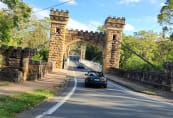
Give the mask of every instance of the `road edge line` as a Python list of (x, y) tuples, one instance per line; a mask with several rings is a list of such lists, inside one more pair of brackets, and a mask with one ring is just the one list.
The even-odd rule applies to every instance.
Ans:
[(73, 88), (68, 94), (68, 95), (64, 97), (64, 99), (60, 102), (56, 103), (53, 107), (49, 108), (48, 110), (37, 116), (34, 118), (42, 118), (43, 116), (52, 114), (64, 104), (74, 93), (77, 87), (77, 80), (74, 76), (74, 83), (75, 81)]

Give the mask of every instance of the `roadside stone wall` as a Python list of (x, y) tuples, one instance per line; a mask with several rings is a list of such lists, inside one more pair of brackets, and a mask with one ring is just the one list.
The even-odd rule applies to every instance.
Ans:
[(18, 70), (19, 69), (9, 68), (4, 68), (0, 69), (0, 80), (2, 80), (14, 82), (19, 82), (23, 80), (23, 75), (22, 71)]
[(153, 87), (158, 88), (165, 90), (173, 91), (173, 63), (164, 63), (164, 67), (165, 71), (161, 72), (151, 72), (147, 71), (131, 70), (124, 70), (115, 68), (111, 68), (109, 72), (111, 73), (109, 74), (113, 74), (118, 76), (121, 77), (125, 78), (133, 82), (138, 82), (153, 86)]
[(34, 61), (30, 60), (29, 65), (29, 71), (27, 76), (27, 80), (35, 80), (40, 79), (46, 75), (48, 73), (52, 71), (52, 63), (48, 62)]
[(22, 49), (21, 47), (13, 47), (1, 46), (0, 49), (0, 54), (2, 55), (2, 59), (0, 71), (0, 80), (4, 80), (8, 81), (19, 82), (27, 80), (30, 80), (41, 79), (46, 73), (51, 71), (52, 67), (51, 63), (45, 62), (35, 62), (31, 60), (32, 56), (36, 53), (36, 50), (35, 49), (27, 48)]

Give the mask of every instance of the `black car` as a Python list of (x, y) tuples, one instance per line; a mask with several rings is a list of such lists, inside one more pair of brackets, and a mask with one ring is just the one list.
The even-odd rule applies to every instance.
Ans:
[(88, 71), (87, 75), (86, 73), (85, 76), (86, 74), (85, 81), (85, 87), (92, 86), (97, 86), (101, 87), (104, 86), (102, 87), (107, 88), (107, 80), (104, 76), (102, 72), (92, 71)]

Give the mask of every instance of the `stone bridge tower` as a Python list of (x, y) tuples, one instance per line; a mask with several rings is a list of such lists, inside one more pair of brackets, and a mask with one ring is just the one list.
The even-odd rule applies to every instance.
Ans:
[[(62, 11), (52, 9), (50, 12), (51, 26), (51, 39), (49, 43), (49, 55), (48, 60), (49, 62), (53, 62), (54, 67), (57, 68), (62, 69), (63, 67), (63, 63), (66, 56), (67, 58), (70, 49), (69, 46), (74, 43), (81, 41), (88, 42), (96, 46), (102, 50), (103, 50), (103, 72), (108, 73), (110, 68), (114, 67), (115, 68), (119, 68), (120, 53), (122, 32), (125, 24), (125, 17), (121, 18), (109, 17), (105, 20), (104, 28), (105, 26), (105, 32), (91, 32), (80, 30), (69, 30), (66, 28), (69, 18), (69, 13), (70, 12), (61, 10)], [(85, 48), (81, 53), (81, 58), (84, 59), (85, 55)]]
[(50, 13), (51, 27), (51, 39), (49, 43), (49, 55), (48, 60), (49, 62), (53, 62), (55, 63), (55, 67), (58, 68), (62, 68), (63, 66), (63, 62), (65, 47), (65, 38), (66, 28), (69, 18), (69, 12), (67, 11), (62, 11), (64, 10), (59, 11), (57, 10), (51, 9)]
[(108, 71), (109, 73), (109, 69), (113, 67), (115, 68), (119, 68), (120, 53), (121, 47), (121, 43), (122, 33), (125, 23), (125, 19), (123, 16), (122, 18), (108, 17), (105, 21), (104, 28), (105, 26), (105, 34), (106, 32), (105, 38), (105, 42), (103, 58), (104, 58), (103, 67), (103, 71), (107, 73)]

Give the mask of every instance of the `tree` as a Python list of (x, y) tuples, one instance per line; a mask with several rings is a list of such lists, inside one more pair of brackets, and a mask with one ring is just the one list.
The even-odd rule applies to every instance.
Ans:
[(2, 2), (8, 6), (8, 7), (9, 8), (0, 10), (0, 37), (1, 43), (5, 43), (5, 44), (9, 42), (9, 41), (14, 39), (15, 40), (19, 42), (21, 42), (17, 40), (21, 40), (18, 36), (17, 34), (24, 28), (24, 24), (29, 21), (30, 15), (31, 15), (31, 11), (32, 9), (26, 4), (20, 0), (1, 0), (1, 2)]
[(101, 32), (104, 32), (105, 30), (104, 25), (101, 25), (97, 27), (97, 30)]
[(102, 52), (100, 49), (88, 43), (87, 45), (86, 54), (86, 59), (89, 60), (96, 62), (98, 62), (102, 64), (103, 61)]
[[(155, 51), (156, 53), (158, 49), (157, 45), (157, 41), (159, 36), (158, 34), (151, 31), (139, 31), (133, 36), (124, 36), (123, 34), (123, 38), (122, 42), (124, 46), (122, 46), (120, 62), (120, 68), (125, 69), (138, 69), (147, 70), (151, 70), (153, 69), (151, 65), (147, 63), (138, 56), (142, 57), (153, 65), (158, 66), (157, 63), (158, 65), (156, 58)], [(125, 48), (128, 47), (129, 49)], [(133, 63), (134, 61), (134, 65)], [(133, 51), (130, 51), (131, 50)]]
[(44, 42), (48, 41), (49, 36), (48, 36), (50, 29), (50, 23), (49, 18), (45, 17), (45, 18), (40, 20), (34, 19), (31, 21), (30, 20), (30, 24), (24, 32), (21, 32), (25, 35), (23, 35), (21, 45), (24, 47), (38, 48), (40, 45), (44, 44)]
[(0, 11), (0, 40), (1, 44), (3, 42), (8, 42), (8, 41), (11, 37), (11, 32), (12, 22), (9, 17), (8, 14), (2, 11)]
[(159, 12), (157, 19), (158, 17), (158, 21), (163, 27), (163, 29), (169, 29), (170, 31), (170, 36), (172, 34), (172, 30), (173, 20), (173, 0), (166, 0), (165, 5), (161, 8), (160, 13)]

